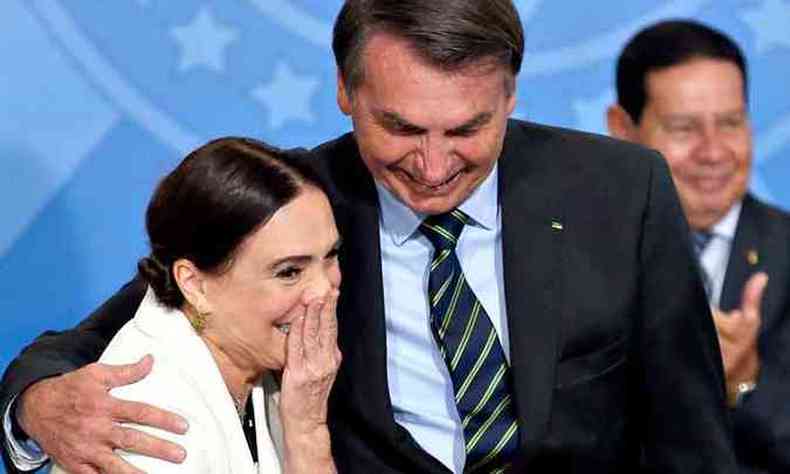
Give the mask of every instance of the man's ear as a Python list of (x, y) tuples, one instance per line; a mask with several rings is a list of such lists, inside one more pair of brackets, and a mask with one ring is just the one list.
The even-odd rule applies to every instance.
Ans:
[(628, 113), (618, 104), (612, 104), (607, 110), (607, 123), (609, 134), (616, 138), (633, 142), (638, 142), (637, 126), (636, 126)]
[(517, 82), (514, 77), (512, 80), (512, 85), (509, 85), (509, 96), (507, 99), (507, 115), (505, 116), (509, 117), (512, 115), (515, 109), (517, 101)]
[(338, 106), (342, 112), (346, 115), (350, 116), (352, 112), (352, 108), (351, 93), (348, 89), (342, 74), (338, 68), (337, 75), (337, 100)]
[(200, 312), (210, 312), (212, 309), (208, 307), (208, 302), (206, 296), (206, 287), (204, 274), (189, 260), (181, 258), (173, 263), (173, 275), (176, 282), (187, 303)]

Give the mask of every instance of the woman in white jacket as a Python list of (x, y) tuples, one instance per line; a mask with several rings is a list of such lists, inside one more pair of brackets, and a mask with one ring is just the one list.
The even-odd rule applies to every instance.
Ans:
[(190, 425), (185, 435), (139, 426), (134, 427), (182, 445), (188, 454), (181, 465), (121, 451), (126, 462), (149, 473), (334, 473), (326, 422), (327, 398), (340, 362), (335, 314), (340, 276), (337, 258), (339, 238), (328, 199), (311, 173), (280, 151), (249, 139), (223, 138), (209, 143), (193, 152), (160, 183), (147, 210), (146, 223), (152, 253), (138, 263), (140, 275), (149, 285), (148, 291), (135, 316), (116, 334), (100, 360), (108, 364), (131, 363), (150, 353), (155, 358), (151, 374), (139, 382), (111, 390), (115, 397), (151, 403), (184, 416)]

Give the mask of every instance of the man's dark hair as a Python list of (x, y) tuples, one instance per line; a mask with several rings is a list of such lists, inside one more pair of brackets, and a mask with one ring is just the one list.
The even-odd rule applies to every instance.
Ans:
[(482, 60), (490, 59), (508, 68), (514, 77), (518, 74), (523, 59), (524, 45), (523, 29), (516, 9), (511, 0), (346, 0), (335, 22), (333, 38), (333, 49), (337, 65), (350, 93), (362, 82), (364, 75), (362, 52), (371, 35), (380, 32), (392, 34), (409, 42), (415, 52), (429, 64), (448, 71), (453, 71)]
[(698, 22), (687, 20), (669, 20), (654, 24), (640, 31), (628, 42), (617, 61), (616, 76), (618, 103), (630, 116), (634, 123), (639, 123), (647, 100), (646, 80), (649, 73), (698, 59), (713, 59), (731, 62), (737, 66), (743, 78), (744, 98), (748, 100), (748, 80), (746, 62), (742, 52), (736, 43), (729, 37), (720, 31)]
[(265, 224), (282, 207), (294, 199), (309, 185), (322, 189), (318, 181), (307, 167), (288, 157), (288, 153), (252, 139), (229, 137), (214, 140), (194, 150), (170, 173), (158, 185), (146, 212), (146, 226), (152, 253), (138, 262), (139, 273), (153, 289), (158, 300), (167, 307), (178, 308), (184, 303), (184, 297), (176, 283), (172, 270), (173, 262), (186, 258), (202, 271), (220, 273), (226, 270), (237, 250), (246, 237)]

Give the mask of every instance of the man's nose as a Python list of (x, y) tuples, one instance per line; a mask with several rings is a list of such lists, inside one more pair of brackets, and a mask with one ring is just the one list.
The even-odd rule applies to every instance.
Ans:
[(702, 130), (700, 143), (697, 152), (698, 157), (704, 162), (715, 163), (721, 161), (727, 154), (727, 148), (725, 139), (721, 136), (721, 132), (714, 126), (711, 125), (706, 127)]
[(451, 140), (446, 137), (427, 135), (421, 138), (418, 150), (417, 168), (420, 174), (420, 178), (425, 184), (437, 186), (447, 180), (452, 169), (452, 145)]

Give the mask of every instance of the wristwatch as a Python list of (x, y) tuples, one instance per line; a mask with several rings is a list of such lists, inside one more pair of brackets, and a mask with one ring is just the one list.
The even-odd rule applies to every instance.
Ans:
[(741, 405), (743, 398), (756, 389), (756, 383), (753, 381), (744, 381), (736, 384), (732, 389), (728, 391), (727, 401), (730, 408), (735, 408)]

